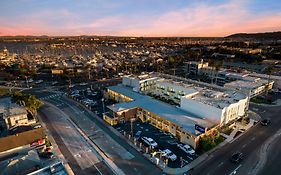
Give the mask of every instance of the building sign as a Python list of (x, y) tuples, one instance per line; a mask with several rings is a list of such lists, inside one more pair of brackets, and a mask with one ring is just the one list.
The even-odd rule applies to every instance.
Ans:
[(205, 128), (199, 125), (195, 124), (195, 130), (196, 130), (202, 133), (205, 133)]
[(57, 75), (63, 74), (63, 70), (59, 69), (52, 69), (51, 72), (52, 70), (52, 74)]

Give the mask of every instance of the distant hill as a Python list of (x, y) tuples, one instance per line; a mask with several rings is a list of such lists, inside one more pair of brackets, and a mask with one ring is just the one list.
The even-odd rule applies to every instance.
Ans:
[(230, 35), (225, 38), (241, 39), (249, 39), (266, 40), (281, 40), (281, 31), (277, 31), (279, 32), (273, 32), (257, 33), (239, 33)]

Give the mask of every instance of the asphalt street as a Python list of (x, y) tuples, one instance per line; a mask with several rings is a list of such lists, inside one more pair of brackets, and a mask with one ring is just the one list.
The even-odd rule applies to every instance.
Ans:
[(63, 155), (64, 155), (66, 159), (69, 163), (75, 174), (113, 174), (109, 168), (101, 160), (94, 152), (90, 146), (78, 132), (70, 122), (64, 117), (62, 112), (56, 108), (45, 104), (39, 111), (40, 117), (46, 125), (49, 131), (50, 131)]
[[(253, 170), (257, 164), (259, 160), (259, 156), (260, 150), (263, 144), (273, 135), (281, 128), (281, 117), (280, 115), (281, 111), (281, 107), (263, 107), (255, 105), (251, 105), (251, 109), (256, 109), (256, 111), (263, 118), (271, 118), (271, 125), (266, 127), (259, 124), (256, 125), (231, 143), (226, 144), (225, 146), (215, 151), (208, 156), (207, 160), (197, 166), (191, 171), (189, 173), (193, 175), (219, 175), (242, 174), (240, 175), (252, 174)], [(278, 167), (274, 162), (274, 166), (269, 160), (259, 173), (264, 174), (261, 172), (267, 172), (270, 168), (273, 174), (278, 174), (277, 167)], [(244, 156), (242, 162), (238, 163), (234, 163), (230, 162), (231, 155), (238, 151), (242, 152)], [(280, 141), (272, 143), (272, 149), (267, 150), (269, 155), (275, 154), (280, 155), (281, 153), (281, 149), (273, 149), (277, 148)], [(280, 161), (280, 157), (274, 156), (275, 162)]]

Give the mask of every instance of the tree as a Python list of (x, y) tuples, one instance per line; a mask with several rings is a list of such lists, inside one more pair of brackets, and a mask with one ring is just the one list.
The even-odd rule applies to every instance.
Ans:
[(211, 75), (211, 84), (213, 84), (214, 74), (214, 70), (213, 69), (215, 64), (215, 60), (213, 59), (209, 59), (208, 61), (208, 65), (212, 68)]
[(216, 75), (215, 80), (215, 84), (217, 84), (217, 79), (219, 70), (220, 70), (223, 65), (223, 60), (216, 60), (214, 65), (216, 74), (215, 77)]
[(16, 102), (17, 103), (21, 105), (24, 105), (26, 107), (27, 111), (31, 113), (34, 116), (32, 117), (36, 117), (37, 113), (37, 110), (42, 106), (43, 106), (44, 103), (38, 99), (33, 95), (27, 94), (23, 94), (19, 92), (14, 92), (16, 93), (12, 94), (12, 97)]
[[(265, 71), (268, 76), (268, 80), (267, 85), (269, 86), (271, 80), (271, 76), (273, 72), (274, 74), (275, 70), (274, 66), (270, 66), (265, 70), (267, 71)], [(268, 93), (269, 87), (266, 87), (266, 96), (268, 99)]]
[(217, 129), (213, 129), (209, 131), (201, 137), (200, 136), (200, 140), (199, 143), (201, 148), (205, 151), (207, 151), (213, 148), (219, 144), (219, 143), (223, 142), (224, 138), (222, 137)]
[(175, 74), (175, 66), (176, 68), (175, 59), (171, 56), (169, 56), (168, 59), (168, 64), (170, 68), (172, 66), (174, 70), (174, 76)]

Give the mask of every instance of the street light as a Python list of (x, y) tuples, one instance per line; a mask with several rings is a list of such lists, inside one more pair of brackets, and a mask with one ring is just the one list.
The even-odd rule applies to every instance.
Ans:
[(102, 101), (103, 109), (103, 115), (105, 113), (104, 100), (104, 98), (102, 98), (101, 101)]
[(133, 137), (133, 123), (135, 120), (135, 118), (131, 118), (130, 120), (131, 124), (131, 134)]

